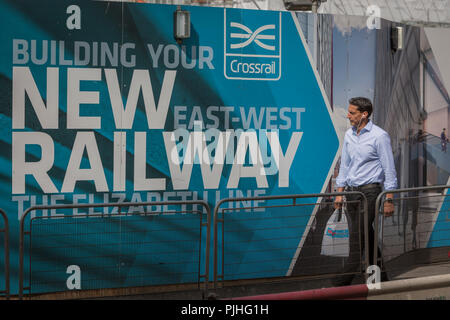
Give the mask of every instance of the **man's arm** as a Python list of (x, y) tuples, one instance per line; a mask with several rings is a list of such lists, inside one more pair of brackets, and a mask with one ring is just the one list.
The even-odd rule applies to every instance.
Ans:
[[(378, 142), (378, 152), (385, 177), (384, 186), (385, 190), (393, 190), (397, 188), (397, 178), (394, 160), (389, 136), (387, 134), (383, 134), (380, 138)], [(385, 216), (392, 216), (394, 209), (394, 205), (393, 201), (394, 195), (391, 193), (386, 193), (386, 200), (383, 206), (383, 211)]]
[[(348, 173), (348, 166), (349, 160), (347, 152), (346, 142), (344, 137), (344, 142), (342, 151), (341, 156), (341, 160), (340, 164), (339, 173), (336, 179), (337, 192), (342, 192), (345, 190), (345, 186), (346, 180)], [(334, 205), (335, 209), (341, 208), (342, 206), (342, 202), (343, 196), (336, 196), (334, 201)]]

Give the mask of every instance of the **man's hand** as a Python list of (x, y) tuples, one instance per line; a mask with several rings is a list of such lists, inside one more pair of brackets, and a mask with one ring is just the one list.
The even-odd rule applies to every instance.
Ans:
[(389, 197), (388, 196), (384, 202), (383, 213), (385, 217), (389, 217), (393, 215), (394, 209), (394, 207), (393, 198)]
[(342, 207), (343, 200), (343, 196), (336, 196), (334, 202), (334, 208), (337, 209), (341, 209)]
[[(334, 204), (334, 208), (336, 209), (340, 209), (342, 208), (343, 200), (343, 196), (341, 195), (339, 195), (335, 197)], [(337, 192), (344, 192), (345, 188), (346, 187), (338, 187), (337, 190)]]

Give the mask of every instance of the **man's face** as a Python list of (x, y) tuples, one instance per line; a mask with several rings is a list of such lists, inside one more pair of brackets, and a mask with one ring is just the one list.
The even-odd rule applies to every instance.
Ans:
[(349, 120), (351, 125), (354, 126), (358, 126), (361, 122), (361, 120), (363, 116), (366, 112), (363, 112), (365, 113), (359, 111), (357, 106), (350, 104), (348, 108), (348, 112), (347, 117)]

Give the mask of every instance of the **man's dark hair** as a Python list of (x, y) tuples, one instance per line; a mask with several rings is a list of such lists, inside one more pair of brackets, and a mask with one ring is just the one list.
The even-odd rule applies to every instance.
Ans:
[(372, 113), (373, 109), (370, 99), (363, 97), (354, 97), (349, 100), (349, 104), (353, 105), (358, 107), (358, 111), (363, 112), (368, 112), (368, 116), (369, 118)]

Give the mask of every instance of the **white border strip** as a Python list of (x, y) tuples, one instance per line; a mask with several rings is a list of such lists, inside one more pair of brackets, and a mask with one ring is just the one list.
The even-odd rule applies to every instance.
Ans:
[[(343, 142), (342, 139), (336, 130), (336, 125), (335, 121), (334, 116), (331, 109), (330, 104), (323, 85), (319, 75), (315, 67), (314, 61), (310, 52), (295, 12), (291, 12), (291, 16), (294, 22), (298, 32), (300, 38), (309, 60), (310, 64), (315, 76), (324, 100), (339, 142), (339, 146), (332, 164), (330, 168), (326, 179), (320, 193), (324, 192), (332, 175), (341, 151)], [(285, 276), (290, 276), (296, 263), (302, 248), (310, 229), (311, 224), (317, 214), (318, 206), (315, 207), (300, 241), (297, 248), (288, 270)]]

